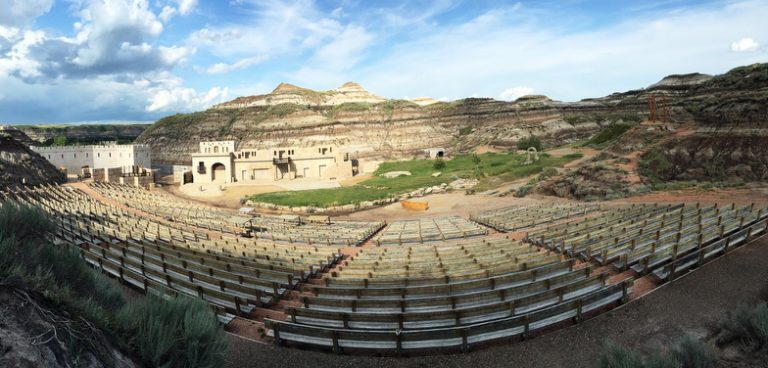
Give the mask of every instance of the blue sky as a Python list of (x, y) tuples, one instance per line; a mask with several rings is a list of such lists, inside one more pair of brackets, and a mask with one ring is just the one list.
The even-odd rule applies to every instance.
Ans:
[(648, 86), (668, 74), (694, 72), (717, 74), (740, 65), (768, 61), (768, 1), (598, 1), (576, 0), (555, 1), (449, 0), (423, 1), (324, 0), (263, 1), (251, 0), (0, 0), (0, 123), (49, 123), (95, 121), (151, 121), (172, 113), (196, 111), (239, 96), (267, 93), (282, 81), (318, 90), (333, 89), (348, 81), (356, 81), (375, 94), (391, 98), (431, 97), (446, 100), (475, 96), (511, 100), (525, 94), (544, 94), (558, 100), (570, 101)]

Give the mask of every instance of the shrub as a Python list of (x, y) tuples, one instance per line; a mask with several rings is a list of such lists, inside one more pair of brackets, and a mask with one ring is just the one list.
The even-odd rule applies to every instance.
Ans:
[(446, 165), (444, 160), (441, 158), (437, 158), (434, 163), (432, 167), (436, 170), (440, 170), (444, 168), (445, 168)]
[(682, 368), (680, 364), (674, 357), (667, 355), (653, 354), (645, 359), (644, 368)]
[(664, 181), (672, 179), (672, 164), (662, 150), (657, 148), (653, 148), (640, 157), (638, 164), (638, 169), (641, 174), (647, 177), (654, 182)]
[(121, 328), (130, 336), (129, 343), (137, 352), (143, 361), (156, 367), (219, 367), (223, 365), (227, 346), (227, 342), (212, 310), (202, 301), (185, 297), (178, 297), (168, 300), (149, 295), (140, 301), (128, 305), (117, 315)]
[(670, 349), (668, 354), (653, 354), (645, 356), (634, 349), (614, 344), (609, 342), (606, 346), (606, 350), (599, 355), (597, 367), (602, 368), (715, 368), (717, 359), (713, 351), (704, 344), (690, 336), (687, 336), (682, 339)]
[(558, 171), (557, 169), (552, 167), (547, 167), (549, 168), (544, 169), (539, 176), (539, 180), (543, 180), (558, 175)]
[(720, 324), (721, 330), (721, 334), (718, 339), (718, 343), (723, 344), (735, 341), (740, 343), (744, 347), (749, 349), (758, 350), (765, 348), (768, 343), (768, 304), (762, 302), (753, 306), (741, 305), (725, 320)]
[(53, 138), (52, 143), (53, 146), (66, 146), (68, 143), (67, 137), (65, 136), (57, 136)]
[(530, 191), (533, 187), (533, 185), (527, 185), (529, 184), (519, 187), (514, 194), (515, 197), (522, 198), (526, 196)]
[(686, 336), (678, 342), (679, 343), (670, 350), (670, 357), (677, 361), (679, 367), (684, 368), (714, 368), (717, 362), (717, 360), (712, 350), (710, 349), (704, 344), (690, 336)]
[(518, 140), (517, 145), (518, 149), (522, 150), (526, 150), (533, 146), (538, 151), (542, 151), (543, 147), (541, 141), (537, 136), (531, 135), (532, 136), (525, 137)]
[(459, 135), (462, 136), (468, 135), (472, 132), (472, 128), (468, 126), (467, 127), (463, 127), (459, 129)]
[(642, 355), (632, 349), (611, 343), (608, 343), (605, 351), (600, 354), (597, 366), (600, 368), (642, 368), (644, 367)]
[(633, 126), (630, 124), (618, 123), (614, 123), (603, 129), (594, 136), (587, 141), (584, 145), (596, 147), (600, 147), (618, 138)]
[(46, 234), (53, 229), (53, 225), (49, 220), (46, 214), (37, 209), (25, 206), (17, 207), (8, 202), (0, 202), (0, 239), (14, 238), (20, 241), (39, 240), (43, 240)]

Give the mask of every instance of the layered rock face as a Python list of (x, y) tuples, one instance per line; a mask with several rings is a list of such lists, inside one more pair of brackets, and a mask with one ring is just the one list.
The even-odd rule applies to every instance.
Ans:
[(292, 104), (314, 106), (330, 106), (356, 102), (369, 103), (378, 103), (386, 101), (384, 98), (371, 94), (358, 84), (353, 82), (348, 82), (338, 88), (327, 91), (316, 91), (300, 87), (286, 83), (279, 84), (270, 94), (264, 95), (244, 97), (240, 97), (232, 101), (220, 104), (213, 107), (215, 109), (220, 109), (245, 108), (257, 106), (270, 106), (282, 104)]
[(41, 142), (61, 136), (65, 136), (72, 141), (82, 141), (84, 142), (97, 141), (122, 140), (131, 141), (137, 138), (150, 125), (140, 124), (130, 124), (128, 125), (78, 125), (55, 127), (20, 126), (16, 127), (34, 141)]
[(358, 158), (392, 158), (413, 156), (425, 148), (443, 147), (452, 152), (466, 152), (484, 144), (511, 149), (520, 138), (530, 135), (540, 136), (546, 145), (561, 144), (590, 136), (606, 125), (621, 120), (637, 121), (647, 117), (649, 96), (658, 101), (660, 113), (667, 110), (673, 122), (694, 121), (709, 130), (728, 124), (735, 124), (741, 129), (763, 128), (767, 119), (765, 98), (768, 81), (766, 63), (736, 69), (723, 75), (713, 77), (701, 74), (672, 75), (647, 88), (571, 103), (553, 101), (543, 96), (526, 96), (512, 102), (472, 98), (443, 103), (421, 98), (414, 101), (387, 100), (374, 95), (352, 82), (333, 90), (318, 92), (282, 83), (271, 94), (239, 98), (202, 112), (174, 115), (162, 119), (146, 130), (136, 141), (152, 146), (153, 163), (189, 165), (191, 153), (196, 151), (200, 140), (239, 140), (244, 148), (270, 148), (275, 146), (337, 144)]
[(16, 186), (20, 187), (24, 184), (29, 185), (34, 185), (60, 183), (64, 182), (66, 179), (55, 167), (42, 157), (11, 137), (0, 132), (0, 188), (12, 188)]

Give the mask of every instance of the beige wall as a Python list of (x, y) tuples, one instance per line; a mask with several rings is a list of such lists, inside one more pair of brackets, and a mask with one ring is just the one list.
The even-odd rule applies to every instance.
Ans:
[(88, 166), (93, 169), (104, 168), (139, 166), (149, 169), (151, 166), (151, 156), (149, 146), (141, 145), (127, 145), (106, 144), (102, 145), (76, 146), (41, 147), (32, 146), (31, 149), (38, 153), (52, 164), (58, 168), (62, 167), (66, 168), (69, 174), (78, 174), (83, 166)]
[[(347, 154), (339, 151), (337, 146), (297, 147), (286, 147), (267, 149), (241, 149), (237, 151), (227, 151), (236, 146), (232, 140), (223, 142), (204, 142), (200, 144), (201, 153), (192, 154), (192, 169), (195, 183), (205, 184), (213, 182), (212, 170), (214, 165), (218, 163), (225, 165), (226, 178), (217, 177), (215, 181), (224, 183), (237, 182), (243, 183), (288, 180), (299, 178), (316, 179), (344, 179), (352, 176), (352, 163)], [(198, 172), (201, 164), (205, 169), (204, 173)], [(212, 153), (215, 149), (219, 153)]]

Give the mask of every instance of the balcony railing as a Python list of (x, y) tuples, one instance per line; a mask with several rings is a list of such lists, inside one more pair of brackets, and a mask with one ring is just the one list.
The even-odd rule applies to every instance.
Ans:
[(273, 163), (274, 165), (283, 164), (288, 164), (291, 162), (291, 158), (290, 157), (286, 157), (284, 158), (273, 158)]

